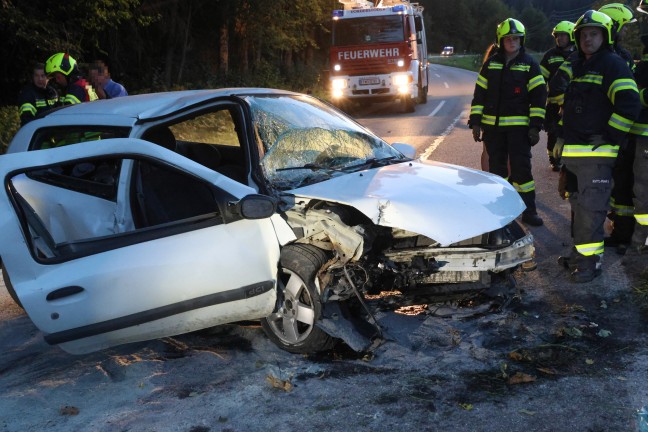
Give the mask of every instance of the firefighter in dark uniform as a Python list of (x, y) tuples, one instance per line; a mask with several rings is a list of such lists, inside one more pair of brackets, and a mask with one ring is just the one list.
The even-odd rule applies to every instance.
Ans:
[[(605, 239), (605, 246), (617, 247), (618, 253), (624, 253), (627, 246), (630, 242), (635, 222), (634, 215), (633, 192), (633, 165), (635, 140), (630, 140), (619, 152), (613, 174), (614, 182), (610, 203), (610, 211), (607, 216), (613, 223), (613, 228), (610, 236)], [(613, 22), (613, 28), (614, 50), (621, 58), (625, 60), (632, 72), (636, 73), (634, 61), (630, 52), (621, 46), (621, 42), (627, 29), (626, 25), (637, 22), (631, 9), (621, 3), (612, 3), (601, 7), (599, 11), (609, 16)]]
[(54, 79), (55, 83), (60, 88), (60, 96), (59, 100), (62, 105), (69, 105), (96, 100), (98, 98), (92, 87), (81, 75), (76, 60), (67, 53), (58, 53), (51, 56), (46, 62), (45, 67), (45, 71), (48, 76)]
[[(495, 54), (485, 61), (479, 73), (471, 106), (469, 122), (475, 141), (484, 141), (489, 158), (489, 171), (500, 176), (508, 179), (519, 193), (526, 206), (521, 220), (528, 225), (539, 226), (544, 223), (537, 213), (535, 201), (535, 185), (531, 168), (531, 147), (539, 142), (539, 132), (544, 122), (546, 98), (546, 85), (537, 61), (527, 54), (524, 49), (525, 29), (520, 21), (509, 18), (498, 25), (496, 32), (496, 40), (498, 48)], [(508, 164), (510, 159), (510, 177)]]
[[(575, 50), (575, 41), (573, 33), (574, 23), (567, 21), (560, 21), (553, 29), (552, 34), (555, 38), (556, 46), (547, 51), (540, 62), (540, 66), (543, 77), (548, 84), (554, 76), (560, 66)], [(560, 170), (560, 161), (555, 159), (553, 155), (553, 149), (557, 138), (556, 131), (560, 116), (559, 112), (560, 108), (559, 102), (550, 98), (547, 101), (544, 128), (547, 133), (547, 151), (551, 168), (556, 172)]]
[(55, 89), (48, 84), (48, 79), (45, 73), (45, 64), (39, 63), (32, 68), (32, 74), (30, 78), (30, 82), (22, 89), (18, 98), (18, 102), (20, 114), (20, 121), (22, 126), (34, 119), (37, 115), (47, 111), (57, 106), (58, 102), (58, 95)]
[[(640, 90), (640, 98), (642, 102), (642, 109), (638, 119), (631, 128), (630, 143), (634, 142), (635, 151), (632, 170), (634, 175), (633, 191), (634, 195), (634, 211), (635, 225), (629, 246), (622, 261), (623, 265), (636, 267), (636, 270), (644, 271), (648, 265), (648, 138), (648, 35), (642, 35), (641, 39), (644, 45), (642, 60), (637, 64), (635, 72), (635, 79)], [(640, 12), (648, 14), (648, 4), (642, 0), (637, 8)]]
[(627, 136), (641, 109), (638, 90), (631, 71), (623, 60), (613, 52), (613, 22), (607, 15), (597, 11), (589, 10), (575, 24), (575, 37), (579, 50), (576, 58), (570, 58), (571, 78), (564, 96), (562, 127), (558, 134), (564, 139), (556, 143), (557, 154), (562, 156), (563, 164), (577, 177), (577, 191), (569, 196), (574, 214), (573, 236), (574, 240), (574, 249), (571, 256), (566, 259), (572, 271), (571, 275), (573, 282), (589, 282), (601, 273), (601, 261), (604, 249), (604, 224), (608, 208), (612, 185), (612, 172), (619, 149), (627, 140)]

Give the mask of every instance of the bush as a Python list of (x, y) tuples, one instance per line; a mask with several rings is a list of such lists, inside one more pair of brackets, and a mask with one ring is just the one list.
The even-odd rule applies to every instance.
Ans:
[(0, 154), (4, 154), (11, 140), (20, 127), (19, 111), (17, 107), (13, 106), (0, 107)]

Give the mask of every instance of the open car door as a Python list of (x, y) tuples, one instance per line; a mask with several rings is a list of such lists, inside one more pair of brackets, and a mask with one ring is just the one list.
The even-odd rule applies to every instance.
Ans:
[(139, 139), (113, 139), (94, 145), (76, 144), (57, 149), (1, 155), (0, 172), (4, 187), (0, 197), (0, 255), (9, 280), (6, 285), (14, 290), (23, 307), (50, 344), (57, 344), (70, 353), (85, 353), (120, 344), (179, 334), (229, 322), (265, 317), (273, 311), (276, 301), (276, 280), (279, 250), (272, 219), (276, 217), (273, 200), (175, 153)]

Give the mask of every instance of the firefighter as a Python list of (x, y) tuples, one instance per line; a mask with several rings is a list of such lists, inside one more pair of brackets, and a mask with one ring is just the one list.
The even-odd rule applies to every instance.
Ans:
[(556, 145), (556, 156), (562, 156), (563, 164), (577, 177), (577, 191), (569, 196), (574, 214), (573, 230), (574, 248), (570, 257), (561, 257), (563, 265), (574, 269), (571, 274), (572, 281), (581, 283), (589, 282), (601, 273), (601, 261), (604, 249), (604, 225), (612, 187), (612, 171), (620, 145), (624, 145), (629, 131), (641, 108), (638, 90), (631, 71), (623, 60), (613, 52), (613, 22), (605, 13), (589, 10), (575, 23), (575, 37), (579, 51), (576, 58), (570, 58), (571, 78), (564, 96), (561, 138)]
[(34, 119), (37, 115), (47, 111), (58, 105), (58, 95), (55, 89), (48, 84), (48, 79), (45, 73), (45, 64), (39, 63), (33, 66), (30, 81), (21, 91), (18, 99), (18, 103), (20, 112), (20, 121), (22, 126)]
[[(552, 34), (555, 39), (556, 46), (547, 51), (544, 55), (540, 63), (541, 71), (544, 78), (547, 83), (553, 78), (561, 64), (575, 51), (575, 41), (573, 33), (574, 24), (569, 21), (560, 21), (553, 29)], [(560, 171), (560, 161), (555, 159), (553, 155), (553, 149), (557, 138), (556, 133), (556, 129), (559, 118), (559, 113), (560, 105), (554, 101), (548, 100), (547, 102), (544, 126), (547, 133), (547, 151), (551, 168), (556, 172)]]
[[(648, 262), (648, 251), (646, 243), (648, 242), (648, 102), (648, 55), (648, 35), (642, 35), (641, 39), (644, 45), (642, 60), (637, 64), (635, 72), (635, 79), (640, 90), (642, 105), (642, 109), (638, 119), (634, 124), (631, 130), (630, 141), (634, 143), (634, 158), (632, 170), (634, 174), (633, 190), (634, 194), (634, 213), (635, 225), (629, 246), (622, 261), (622, 265), (635, 267), (639, 270), (644, 271)], [(648, 14), (648, 5), (642, 0), (637, 8), (640, 12)]]
[[(616, 247), (618, 252), (623, 254), (631, 238), (635, 223), (633, 197), (633, 180), (634, 140), (629, 140), (626, 146), (620, 149), (613, 172), (614, 184), (610, 201), (610, 211), (607, 216), (613, 223), (612, 231), (609, 237), (605, 238), (605, 246)], [(609, 16), (613, 22), (613, 28), (614, 50), (620, 57), (624, 59), (632, 71), (635, 72), (635, 64), (630, 53), (620, 45), (627, 29), (626, 25), (637, 22), (631, 9), (621, 3), (611, 3), (602, 7), (598, 10)]]
[(98, 98), (92, 87), (81, 75), (76, 60), (67, 53), (57, 53), (48, 58), (45, 65), (45, 71), (48, 76), (54, 79), (55, 83), (60, 88), (60, 103), (63, 105), (69, 105), (96, 100)]
[[(522, 222), (532, 226), (540, 226), (544, 221), (538, 216), (535, 201), (535, 184), (531, 169), (531, 147), (539, 142), (539, 132), (544, 122), (546, 98), (546, 86), (537, 61), (527, 54), (524, 49), (525, 29), (521, 22), (512, 18), (508, 18), (497, 26), (496, 33), (497, 52), (482, 65), (475, 87), (471, 108), (469, 122), (475, 141), (485, 143), (489, 159), (489, 171), (500, 176), (508, 179), (519, 193), (526, 206), (522, 216)], [(510, 176), (508, 164), (510, 160)]]

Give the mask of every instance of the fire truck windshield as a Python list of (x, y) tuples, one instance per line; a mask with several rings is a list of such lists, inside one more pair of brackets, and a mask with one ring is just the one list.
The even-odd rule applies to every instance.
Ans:
[(333, 22), (333, 46), (341, 47), (382, 43), (387, 43), (402, 42), (406, 40), (405, 33), (403, 15), (390, 15), (388, 16), (375, 16), (363, 18), (343, 19), (337, 20)]

